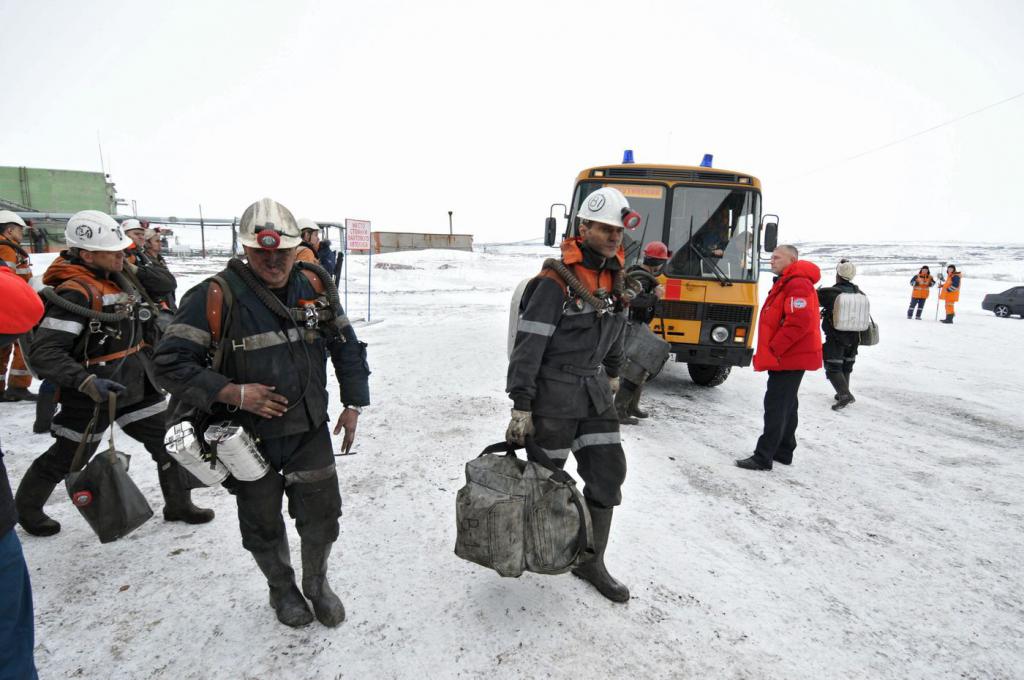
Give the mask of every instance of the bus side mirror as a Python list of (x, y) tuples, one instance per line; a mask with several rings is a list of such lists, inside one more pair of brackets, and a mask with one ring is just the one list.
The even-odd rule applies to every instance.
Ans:
[(770, 217), (775, 217), (775, 221), (767, 221), (764, 223), (763, 248), (765, 252), (771, 252), (775, 250), (777, 246), (778, 232), (778, 217), (774, 215)]
[(557, 233), (557, 219), (554, 217), (549, 217), (545, 219), (545, 226), (544, 239), (545, 245), (550, 247), (555, 245)]

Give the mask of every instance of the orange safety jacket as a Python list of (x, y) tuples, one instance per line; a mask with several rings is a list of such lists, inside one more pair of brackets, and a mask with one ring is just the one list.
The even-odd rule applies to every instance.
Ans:
[(297, 248), (296, 260), (307, 262), (314, 264), (319, 264), (315, 251), (312, 246), (305, 242), (301, 242)]
[(930, 288), (936, 284), (935, 280), (930, 274), (927, 276), (916, 275), (910, 280), (913, 287), (912, 299), (928, 299), (930, 292)]
[(0, 237), (0, 260), (3, 261), (1, 266), (6, 266), (13, 270), (19, 277), (26, 281), (32, 279), (32, 273), (30, 259), (28, 253), (17, 244), (5, 237)]
[(961, 272), (955, 272), (946, 278), (942, 285), (939, 297), (949, 303), (954, 303), (959, 300), (962, 276)]
[(29, 352), (29, 360), (41, 378), (50, 379), (61, 387), (61, 401), (88, 399), (75, 390), (90, 373), (125, 384), (127, 390), (119, 396), (118, 403), (126, 406), (143, 399), (150, 366), (143, 323), (138, 317), (137, 308), (140, 297), (138, 291), (122, 289), (113, 276), (91, 268), (65, 251), (51, 265), (43, 275), (43, 282), (68, 302), (99, 312), (111, 313), (129, 311), (129, 317), (116, 322), (94, 320), (48, 301), (43, 319), (34, 333)]

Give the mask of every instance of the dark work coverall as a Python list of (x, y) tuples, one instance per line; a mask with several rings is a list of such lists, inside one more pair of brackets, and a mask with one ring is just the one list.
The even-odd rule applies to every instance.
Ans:
[[(352, 326), (345, 325), (342, 338), (317, 331), (312, 342), (307, 342), (305, 329), (273, 313), (236, 273), (227, 268), (219, 274), (229, 285), (235, 299), (225, 317), (221, 342), (226, 351), (219, 373), (210, 369), (208, 360), (212, 341), (206, 310), (209, 279), (190, 290), (183, 298), (179, 310), (160, 343), (155, 356), (159, 383), (172, 394), (170, 422), (179, 422), (187, 415), (200, 431), (206, 424), (226, 420), (238, 423), (259, 440), (258, 448), (274, 470), (257, 481), (246, 482), (230, 479), (225, 485), (235, 493), (243, 547), (255, 554), (273, 552), (288, 543), (281, 508), (283, 495), (287, 493), (289, 510), (303, 543), (330, 544), (338, 538), (341, 501), (328, 423), (326, 361), (330, 354), (340, 386), (343, 405), (362, 406), (369, 404), (368, 377), (365, 344), (358, 341)], [(271, 386), (288, 399), (289, 410), (283, 416), (265, 419), (241, 410), (229, 412), (226, 404), (216, 402), (216, 394), (229, 383), (258, 383)], [(320, 297), (299, 270), (294, 268), (286, 288), (272, 293), (288, 308), (298, 308), (300, 300), (312, 300)]]
[[(165, 516), (194, 512), (181, 469), (164, 447), (166, 401), (151, 379), (151, 350), (143, 341), (153, 332), (137, 316), (115, 323), (100, 323), (47, 302), (45, 316), (35, 333), (29, 353), (30, 362), (40, 376), (57, 384), (60, 389), (60, 410), (52, 421), (53, 445), (33, 462), (21, 480), (16, 498), (22, 526), (32, 533), (42, 524), (51, 522), (43, 512), (43, 506), (55, 487), (69, 471), (77, 448), (84, 438), (97, 404), (76, 389), (91, 374), (121, 383), (126, 389), (118, 395), (115, 419), (124, 432), (143, 444), (157, 464), (165, 504)], [(44, 275), (44, 283), (53, 287), (60, 297), (79, 306), (91, 308), (95, 296), (101, 296), (101, 311), (111, 313), (139, 296), (137, 292), (122, 290), (109, 275), (86, 266), (84, 262), (66, 252), (53, 262)], [(100, 408), (97, 422), (88, 438), (85, 450), (88, 457), (97, 448), (109, 424), (106, 406)]]
[[(626, 314), (619, 310), (601, 314), (571, 293), (553, 270), (546, 269), (529, 283), (520, 302), (520, 319), (508, 371), (506, 388), (517, 410), (532, 411), (536, 442), (555, 463), (563, 464), (571, 451), (576, 456), (578, 473), (585, 483), (584, 494), (589, 501), (604, 509), (621, 504), (621, 486), (625, 478), (626, 464), (619, 433), (619, 425), (608, 380), (617, 376), (622, 360), (622, 338)], [(611, 292), (614, 276), (622, 267), (621, 257), (608, 259), (580, 246), (575, 238), (562, 243), (562, 261), (592, 292), (599, 287)]]

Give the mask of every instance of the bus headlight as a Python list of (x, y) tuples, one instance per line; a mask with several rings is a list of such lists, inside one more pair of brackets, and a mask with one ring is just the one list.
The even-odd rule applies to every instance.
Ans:
[(711, 331), (710, 335), (713, 341), (720, 343), (724, 343), (729, 337), (729, 330), (724, 326), (716, 326)]

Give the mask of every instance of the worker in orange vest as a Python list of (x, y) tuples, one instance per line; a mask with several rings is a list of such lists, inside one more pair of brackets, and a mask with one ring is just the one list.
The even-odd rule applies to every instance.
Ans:
[(930, 294), (930, 288), (935, 286), (936, 282), (930, 273), (930, 268), (927, 266), (922, 266), (918, 273), (911, 278), (910, 283), (913, 289), (911, 302), (907, 314), (907, 319), (915, 318), (914, 312), (916, 307), (916, 319), (920, 321), (925, 303)]
[(960, 293), (962, 279), (962, 275), (956, 268), (955, 264), (948, 264), (946, 276), (943, 280), (939, 296), (945, 303), (946, 318), (940, 322), (952, 325), (955, 314), (954, 311), (954, 305), (958, 301)]
[[(7, 267), (26, 282), (32, 278), (32, 273), (29, 255), (20, 245), (27, 225), (18, 214), (3, 209), (0, 214), (0, 267)], [(25, 363), (19, 343), (5, 345), (0, 351), (0, 398), (4, 401), (35, 401), (38, 396), (28, 391), (32, 378), (31, 374)], [(11, 366), (8, 371), (8, 360)]]

